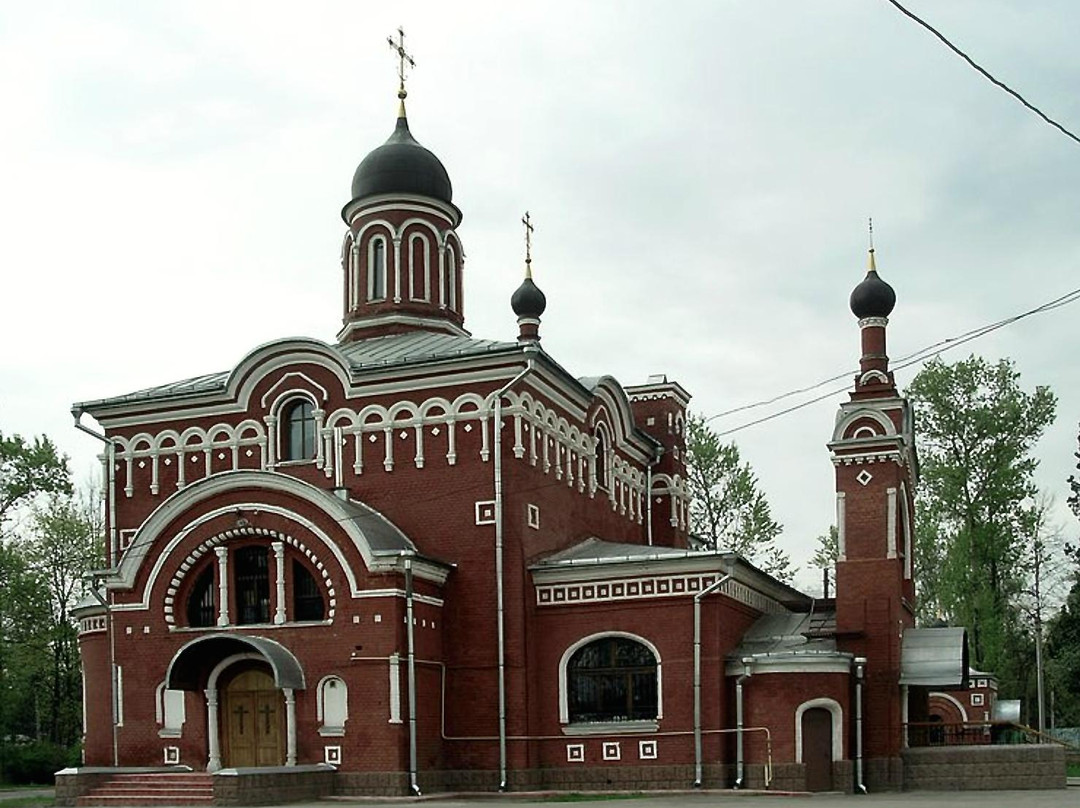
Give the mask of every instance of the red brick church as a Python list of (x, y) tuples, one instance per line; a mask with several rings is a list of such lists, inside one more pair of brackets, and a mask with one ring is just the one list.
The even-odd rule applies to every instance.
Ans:
[(510, 302), (519, 327), (516, 339), (475, 338), (465, 328), (464, 255), (449, 173), (409, 130), (403, 93), (390, 139), (363, 158), (353, 176), (341, 248), (342, 320), (335, 342), (291, 338), (258, 346), (227, 370), (74, 407), (100, 425), (107, 494), (107, 562), (99, 597), (79, 611), (86, 698), (85, 765), (109, 768), (184, 766), (201, 773), (331, 772), (338, 793), (605, 787), (773, 787), (847, 790), (900, 787), (905, 722), (926, 718), (928, 691), (959, 685), (966, 677), (962, 631), (913, 629), (913, 491), (917, 474), (911, 407), (897, 392), (886, 354), (886, 327), (896, 296), (872, 267), (850, 297), (861, 334), (861, 369), (830, 433), (840, 551), (835, 599), (816, 600), (767, 575), (733, 552), (689, 550), (685, 455), (686, 389), (661, 375), (628, 387), (609, 376), (580, 378), (541, 346), (545, 296), (528, 274)]

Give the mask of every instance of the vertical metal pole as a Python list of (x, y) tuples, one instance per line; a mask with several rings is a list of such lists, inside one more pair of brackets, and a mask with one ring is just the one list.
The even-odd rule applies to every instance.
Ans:
[(419, 797), (421, 793), (418, 785), (416, 695), (415, 658), (413, 603), (413, 581), (412, 558), (406, 558), (404, 562), (406, 593), (407, 674), (408, 678), (409, 722), (409, 766), (410, 788)]
[(856, 668), (856, 787), (858, 791), (865, 794), (867, 790), (864, 783), (863, 766), (863, 687), (866, 659), (859, 657), (854, 660)]

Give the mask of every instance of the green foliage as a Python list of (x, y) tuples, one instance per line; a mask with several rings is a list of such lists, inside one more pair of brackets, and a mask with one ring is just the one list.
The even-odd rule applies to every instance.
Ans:
[(1080, 726), (1080, 575), (1078, 575), (1061, 609), (1048, 623), (1045, 648), (1046, 660), (1046, 689), (1055, 693), (1056, 724), (1064, 726)]
[(822, 585), (827, 597), (829, 593), (829, 584), (835, 581), (835, 565), (839, 558), (839, 552), (838, 529), (836, 525), (832, 525), (826, 534), (819, 535), (816, 539), (817, 546), (813, 555), (810, 560), (810, 566), (822, 570), (825, 577)]
[(54, 771), (77, 761), (82, 722), (81, 673), (76, 627), (71, 616), (72, 607), (84, 596), (83, 575), (99, 563), (101, 520), (93, 497), (73, 495), (65, 457), (58, 454), (53, 443), (44, 435), (29, 442), (18, 436), (0, 437), (0, 528), (9, 528), (0, 533), (0, 780), (17, 783), (50, 782)]
[[(79, 765), (80, 759), (80, 750), (78, 746), (62, 746), (46, 741), (33, 741), (13, 744), (0, 748), (0, 766), (6, 775), (6, 782), (19, 785), (53, 784), (55, 772), (67, 767)], [(1, 800), (5, 806), (11, 805), (13, 801)], [(44, 804), (37, 802), (33, 802), (28, 804)]]
[[(1075, 475), (1070, 475), (1068, 482), (1071, 492), (1067, 500), (1067, 502), (1073, 513), (1080, 519), (1080, 479)], [(1080, 461), (1080, 451), (1078, 451), (1073, 455)], [(1077, 463), (1077, 470), (1080, 471), (1080, 462)], [(1078, 434), (1078, 445), (1080, 445), (1080, 434)]]
[(921, 618), (938, 617), (968, 627), (974, 667), (996, 671), (1007, 693), (1025, 688), (1031, 636), (1025, 634), (1018, 603), (1025, 586), (1025, 549), (1036, 533), (1038, 519), (1032, 475), (1037, 463), (1030, 450), (1054, 417), (1056, 398), (1046, 386), (1029, 393), (1020, 388), (1019, 375), (1009, 359), (992, 364), (973, 356), (949, 366), (938, 360), (926, 365), (906, 391), (917, 409), (919, 428), (917, 433), (922, 472), (916, 527), (917, 565)]
[(733, 550), (781, 580), (791, 581), (796, 571), (786, 553), (775, 544), (783, 527), (772, 518), (770, 507), (749, 464), (742, 461), (735, 443), (724, 443), (701, 415), (693, 415), (688, 419), (687, 462), (688, 483), (692, 500), (690, 511), (691, 529), (708, 547)]
[(6, 437), (0, 431), (0, 533), (5, 522), (19, 505), (28, 503), (35, 495), (43, 493), (68, 494), (72, 492), (66, 456), (58, 454), (55, 446), (45, 435), (36, 437), (29, 443), (17, 434)]

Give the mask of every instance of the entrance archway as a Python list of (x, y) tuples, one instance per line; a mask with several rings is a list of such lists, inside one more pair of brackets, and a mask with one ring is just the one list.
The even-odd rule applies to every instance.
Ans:
[[(295, 656), (283, 645), (262, 637), (221, 632), (194, 639), (175, 653), (166, 675), (166, 687), (172, 689), (202, 691), (206, 697), (207, 718), (206, 727), (207, 771), (214, 772), (224, 767), (297, 765), (296, 691), (306, 687), (303, 670)], [(247, 735), (256, 731), (255, 718), (261, 719), (261, 735)], [(257, 671), (258, 675), (241, 678), (246, 671)], [(244, 729), (240, 739), (241, 717)], [(231, 688), (236, 690), (230, 701)]]
[(284, 750), (283, 694), (275, 686), (267, 665), (250, 666), (240, 662), (228, 672), (231, 676), (219, 678), (219, 691), (221, 702), (221, 744), (223, 765), (230, 768), (283, 765), (285, 761)]

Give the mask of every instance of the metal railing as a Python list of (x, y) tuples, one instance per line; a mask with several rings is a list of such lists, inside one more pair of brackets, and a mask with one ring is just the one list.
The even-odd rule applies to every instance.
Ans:
[(1056, 744), (1072, 748), (1068, 743), (1031, 727), (1014, 722), (992, 721), (988, 722), (911, 722), (904, 725), (906, 745), (912, 747), (942, 746), (1045, 744)]

